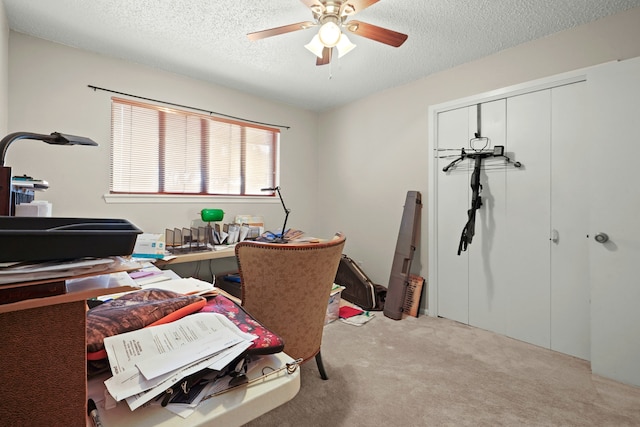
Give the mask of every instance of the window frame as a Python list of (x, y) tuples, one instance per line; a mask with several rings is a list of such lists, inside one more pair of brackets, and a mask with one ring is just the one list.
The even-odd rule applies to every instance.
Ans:
[[(247, 148), (251, 143), (247, 136), (248, 129), (267, 131), (265, 145), (269, 147), (268, 164), (266, 174), (269, 178), (260, 187), (275, 187), (278, 181), (280, 164), (279, 160), (280, 152), (280, 130), (273, 127), (179, 109), (117, 97), (111, 97), (111, 103), (110, 160), (109, 191), (104, 198), (109, 202), (125, 203), (135, 201), (155, 202), (159, 201), (186, 200), (201, 201), (207, 198), (214, 198), (218, 201), (225, 198), (234, 203), (244, 198), (264, 198), (264, 196), (274, 196), (274, 192), (262, 194), (247, 193)], [(167, 132), (166, 125), (167, 114), (173, 114), (187, 118), (194, 118), (198, 120), (200, 136), (199, 142), (200, 148), (200, 164), (206, 164), (205, 171), (210, 170), (211, 141), (212, 137), (207, 130), (215, 123), (220, 123), (239, 127), (240, 135), (239, 140), (232, 140), (232, 144), (239, 144), (239, 175), (225, 177), (231, 181), (235, 176), (239, 181), (240, 191), (236, 193), (228, 192), (207, 192), (209, 176), (205, 173), (200, 175), (199, 192), (186, 192), (166, 191), (166, 182), (169, 176), (165, 170), (166, 141), (165, 136)], [(154, 192), (146, 191), (130, 191), (114, 190), (114, 170), (116, 166), (114, 152), (116, 148), (114, 138), (114, 112), (118, 105), (122, 105), (146, 109), (157, 114), (158, 126), (158, 140), (155, 146), (158, 150), (158, 191)]]

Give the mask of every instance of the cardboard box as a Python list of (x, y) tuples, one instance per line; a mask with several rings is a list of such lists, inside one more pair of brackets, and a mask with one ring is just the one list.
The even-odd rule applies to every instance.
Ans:
[(327, 310), (325, 318), (325, 325), (334, 321), (339, 318), (339, 313), (341, 297), (342, 292), (346, 287), (334, 284), (329, 298)]
[(162, 234), (142, 233), (137, 236), (133, 251), (133, 256), (140, 258), (158, 258), (160, 259), (164, 257), (165, 249), (165, 236)]

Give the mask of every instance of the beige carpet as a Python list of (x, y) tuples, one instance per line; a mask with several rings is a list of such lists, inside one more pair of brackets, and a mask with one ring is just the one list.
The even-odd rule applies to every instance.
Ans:
[(329, 380), (321, 381), (314, 361), (302, 365), (301, 390), (293, 400), (249, 423), (249, 427), (272, 426), (510, 426), (640, 426), (640, 389), (591, 375), (588, 362), (444, 319), (431, 318), (426, 316), (395, 321), (384, 317), (380, 311), (369, 323), (359, 327), (348, 325), (338, 321), (325, 326), (322, 353)]

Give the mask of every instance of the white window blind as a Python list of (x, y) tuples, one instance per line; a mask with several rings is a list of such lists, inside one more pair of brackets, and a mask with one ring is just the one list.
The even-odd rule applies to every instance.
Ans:
[(162, 107), (113, 97), (112, 102), (111, 143), (111, 193), (130, 194), (166, 194), (242, 196), (265, 194), (259, 189), (275, 186), (279, 138), (279, 130), (273, 128)]

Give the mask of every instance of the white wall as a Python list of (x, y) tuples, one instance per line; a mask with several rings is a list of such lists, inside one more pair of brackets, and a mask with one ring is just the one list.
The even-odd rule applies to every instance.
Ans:
[[(282, 184), (284, 199), (292, 210), (290, 225), (323, 237), (339, 230), (347, 235), (346, 253), (360, 263), (374, 282), (387, 286), (406, 193), (418, 189), (426, 202), (428, 183), (428, 106), (612, 60), (640, 56), (640, 7), (627, 12), (513, 48), (394, 89), (388, 90), (321, 115), (262, 100), (242, 93), (137, 65), (92, 54), (11, 32), (9, 46), (9, 132), (21, 130), (47, 133), (57, 131), (93, 137), (101, 147), (55, 147), (33, 141), (19, 141), (10, 147), (6, 160), (17, 175), (24, 173), (50, 181), (52, 188), (42, 196), (53, 202), (55, 215), (122, 217), (129, 219), (147, 231), (156, 231), (191, 221), (202, 207), (222, 207), (228, 214), (245, 213), (264, 214), (268, 224), (277, 227), (282, 220), (281, 205), (200, 203), (151, 205), (141, 204), (119, 205), (106, 204), (101, 196), (108, 191), (109, 94), (88, 90), (89, 84), (213, 110), (261, 121), (290, 125), (292, 129), (282, 132)], [(423, 208), (421, 240), (412, 269), (417, 274), (427, 277), (427, 206)]]
[[(428, 106), (612, 60), (640, 56), (640, 7), (595, 22), (528, 43), (375, 95), (320, 115), (319, 147), (319, 206), (329, 214), (319, 217), (325, 234), (339, 226), (345, 233), (350, 244), (344, 252), (359, 263), (373, 281), (387, 286), (407, 190), (419, 190), (426, 203), (428, 183)], [(424, 277), (428, 275), (427, 230), (427, 207), (423, 206), (421, 243), (414, 259), (412, 271)]]
[(143, 203), (111, 204), (102, 199), (109, 189), (110, 108), (111, 93), (89, 89), (90, 85), (195, 107), (262, 122), (291, 126), (281, 132), (281, 184), (284, 200), (292, 211), (288, 224), (316, 235), (317, 137), (317, 114), (268, 101), (232, 90), (139, 65), (90, 53), (11, 31), (9, 41), (9, 132), (25, 131), (49, 134), (54, 131), (89, 137), (97, 141), (100, 147), (64, 146), (49, 145), (40, 141), (20, 140), (10, 145), (5, 163), (12, 167), (14, 175), (26, 174), (49, 182), (50, 190), (37, 194), (36, 199), (52, 201), (54, 216), (126, 218), (147, 232), (163, 232), (165, 228), (189, 226), (192, 219), (198, 219), (201, 208), (221, 208), (225, 210), (225, 220), (231, 219), (237, 214), (263, 215), (268, 228), (281, 227), (284, 214), (277, 198), (270, 203), (248, 202), (224, 203), (211, 198), (198, 203), (169, 203), (155, 204)]
[(7, 132), (8, 112), (8, 64), (9, 60), (8, 56), (9, 34), (9, 27), (3, 2), (0, 0), (0, 137), (4, 136)]

